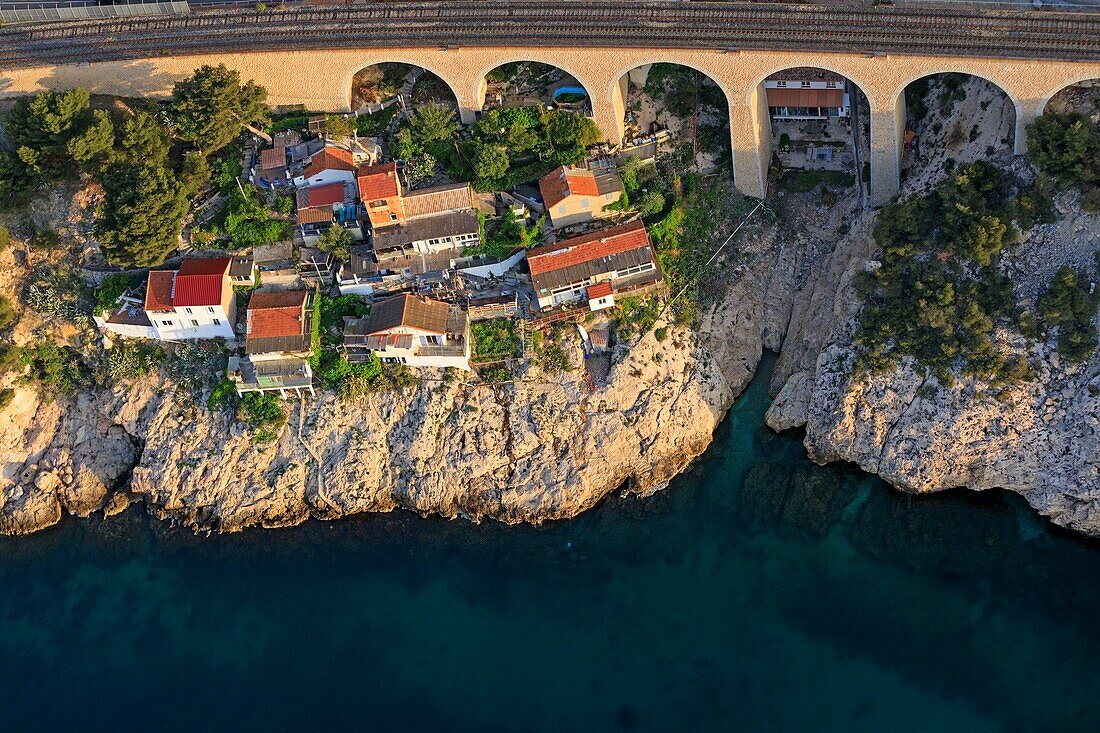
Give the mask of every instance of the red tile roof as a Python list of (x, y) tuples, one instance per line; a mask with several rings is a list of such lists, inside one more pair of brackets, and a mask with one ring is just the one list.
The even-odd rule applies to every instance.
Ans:
[(177, 276), (200, 275), (219, 275), (227, 272), (231, 264), (231, 258), (225, 257), (220, 258), (194, 258), (185, 260), (181, 265), (177, 272)]
[(301, 336), (304, 332), (304, 320), (303, 306), (307, 297), (306, 291), (289, 291), (255, 292), (249, 301), (246, 320), (247, 328), (246, 332), (248, 339)]
[(326, 147), (313, 156), (303, 175), (307, 179), (326, 170), (338, 170), (355, 171), (352, 152), (343, 149), (332, 147)]
[(145, 302), (145, 311), (169, 311), (173, 310), (172, 299), (172, 287), (174, 271), (152, 271), (148, 272)]
[(261, 170), (272, 170), (282, 168), (286, 166), (286, 147), (274, 147), (274, 148), (263, 150), (260, 154), (260, 166)]
[(539, 187), (546, 207), (551, 209), (570, 195), (596, 196), (600, 194), (594, 175), (591, 171), (583, 169), (559, 167), (539, 180)]
[(332, 208), (326, 207), (306, 207), (297, 210), (297, 222), (299, 225), (329, 222), (333, 221), (334, 216)]
[(396, 163), (390, 163), (361, 167), (358, 172), (358, 182), (361, 199), (365, 202), (399, 196), (400, 192), (396, 174)]
[(650, 242), (644, 224), (639, 220), (630, 223), (559, 241), (553, 244), (534, 248), (528, 251), (527, 258), (531, 274), (537, 275), (632, 250), (650, 247)]
[(611, 295), (613, 291), (610, 282), (602, 282), (587, 287), (586, 292), (587, 298), (591, 300)]
[(214, 259), (191, 259), (184, 261), (176, 274), (171, 302), (175, 307), (188, 306), (213, 306), (221, 303), (224, 282), (231, 264), (231, 258), (218, 258)]
[(837, 89), (769, 88), (765, 89), (768, 107), (818, 107), (835, 108), (843, 106), (843, 89)]
[(345, 184), (341, 182), (311, 187), (300, 192), (303, 194), (308, 206), (312, 207), (325, 206), (330, 206), (337, 203), (343, 203), (345, 195)]

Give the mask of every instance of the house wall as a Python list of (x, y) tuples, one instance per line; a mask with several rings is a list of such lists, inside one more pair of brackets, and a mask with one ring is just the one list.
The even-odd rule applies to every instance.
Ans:
[(416, 252), (429, 253), (439, 252), (453, 249), (457, 247), (466, 247), (475, 246), (481, 241), (477, 232), (472, 233), (456, 234), (432, 240), (418, 240), (411, 243)]
[(771, 148), (770, 128), (762, 85), (767, 76), (790, 68), (806, 66), (831, 70), (848, 78), (865, 93), (870, 104), (872, 197), (877, 204), (888, 202), (899, 190), (900, 160), (903, 149), (904, 89), (911, 82), (934, 73), (955, 72), (980, 76), (1003, 89), (1016, 106), (1015, 152), (1026, 152), (1025, 128), (1042, 110), (1051, 97), (1066, 86), (1100, 77), (1100, 61), (1073, 62), (1067, 61), (909, 55), (866, 53), (579, 47), (429, 47), (415, 48), (372, 47), (310, 51), (287, 50), (166, 56), (146, 59), (32, 67), (0, 71), (0, 96), (10, 97), (50, 89), (88, 88), (92, 93), (166, 97), (175, 83), (202, 65), (223, 63), (265, 86), (272, 105), (301, 105), (314, 110), (350, 111), (353, 74), (366, 66), (386, 62), (403, 62), (426, 68), (436, 74), (454, 90), (462, 120), (471, 123), (484, 105), (485, 74), (504, 63), (523, 60), (552, 64), (573, 75), (589, 93), (595, 120), (609, 142), (620, 143), (624, 132), (625, 100), (621, 78), (637, 67), (659, 62), (682, 64), (704, 73), (717, 83), (728, 98), (735, 183), (749, 196), (764, 195)]
[[(232, 319), (222, 306), (194, 306), (189, 309), (180, 307), (169, 313), (165, 312), (149, 313), (149, 317), (157, 334), (156, 338), (170, 341), (219, 338), (232, 339), (236, 338), (232, 328)], [(192, 321), (198, 321), (196, 326)]]
[(592, 196), (570, 195), (558, 204), (550, 208), (549, 214), (553, 227), (560, 228), (582, 223), (611, 215), (611, 212), (606, 212), (602, 208), (619, 200), (622, 194), (618, 191), (602, 196)]
[(525, 259), (526, 251), (521, 249), (510, 257), (498, 263), (457, 268), (459, 272), (472, 275), (478, 277), (487, 277), (491, 275), (498, 277), (502, 277), (505, 273), (516, 267), (521, 261)]
[(100, 329), (127, 338), (134, 338), (157, 339), (157, 334), (155, 330), (152, 326), (145, 326), (110, 323), (97, 316), (93, 316), (93, 320)]
[(327, 169), (311, 177), (307, 180), (304, 176), (298, 176), (293, 179), (294, 185), (299, 188), (323, 185), (340, 182), (347, 183), (355, 183), (356, 179), (354, 171), (350, 171), (331, 169)]

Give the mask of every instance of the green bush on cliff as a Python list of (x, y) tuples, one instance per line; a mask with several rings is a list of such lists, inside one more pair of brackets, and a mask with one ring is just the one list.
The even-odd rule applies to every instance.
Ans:
[(1057, 329), (1057, 347), (1059, 352), (1072, 361), (1084, 361), (1092, 355), (1097, 346), (1097, 331), (1092, 323), (1100, 299), (1089, 293), (1086, 279), (1081, 277), (1071, 268), (1063, 266), (1058, 270), (1047, 289), (1037, 298), (1036, 309), (1044, 334)]
[(255, 441), (259, 443), (268, 443), (277, 439), (279, 430), (286, 424), (288, 416), (279, 397), (273, 393), (248, 392), (240, 400), (238, 406), (238, 416), (251, 430)]
[(1012, 383), (1028, 377), (1029, 369), (1023, 358), (1007, 355), (993, 343), (996, 328), (1019, 326), (1011, 284), (992, 264), (1005, 246), (1014, 242), (1015, 232), (1009, 213), (1013, 181), (1003, 172), (987, 164), (979, 163), (961, 168), (929, 194), (884, 207), (873, 235), (883, 254), (880, 268), (861, 275), (855, 282), (865, 301), (855, 339), (858, 349), (857, 371), (883, 372), (909, 356), (946, 386), (952, 383), (956, 374), (977, 376), (993, 383)]

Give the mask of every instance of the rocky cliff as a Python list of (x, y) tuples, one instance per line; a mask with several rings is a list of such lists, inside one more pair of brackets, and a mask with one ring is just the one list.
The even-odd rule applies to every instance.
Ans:
[[(1020, 493), (1034, 508), (1060, 525), (1100, 536), (1100, 356), (1082, 364), (1069, 364), (1048, 344), (1030, 345), (1028, 356), (1036, 370), (1036, 378), (1004, 392), (995, 392), (973, 379), (959, 379), (950, 389), (923, 377), (913, 364), (905, 364), (884, 377), (851, 380), (852, 335), (860, 303), (851, 285), (852, 275), (870, 264), (874, 253), (869, 217), (864, 217), (815, 268), (814, 276), (796, 293), (791, 328), (772, 380), (776, 398), (766, 418), (776, 431), (804, 425), (806, 449), (816, 462), (849, 461), (907, 491), (922, 493), (957, 487), (980, 489), (999, 487)], [(1060, 198), (1061, 218), (1057, 223), (1035, 227), (1006, 259), (1020, 301), (1030, 302), (1062, 263), (1089, 271), (1100, 244), (1100, 216), (1082, 214), (1072, 193)]]
[(424, 514), (530, 522), (574, 516), (621, 487), (642, 494), (660, 487), (708, 447), (717, 424), (750, 379), (762, 352), (760, 332), (782, 333), (787, 309), (768, 303), (767, 292), (787, 288), (776, 271), (773, 250), (763, 246), (741, 270), (726, 299), (707, 320), (703, 341), (686, 328), (670, 327), (663, 341), (652, 331), (637, 344), (617, 351), (607, 385), (591, 390), (584, 382), (578, 342), (574, 341), (574, 370), (555, 376), (533, 369), (514, 383), (492, 386), (471, 378), (427, 379), (415, 387), (344, 402), (331, 393), (290, 405), (290, 421), (273, 444), (257, 445), (245, 427), (226, 415), (210, 412), (157, 378), (81, 395), (73, 403), (43, 401), (32, 388), (18, 388), (12, 404), (0, 414), (0, 440), (6, 459), (0, 487), (0, 533), (27, 533), (58, 523), (64, 512), (83, 517), (95, 511), (118, 512), (136, 499), (158, 516), (199, 529), (230, 531), (256, 525), (271, 527), (295, 524), (309, 517), (327, 518), (404, 508)]

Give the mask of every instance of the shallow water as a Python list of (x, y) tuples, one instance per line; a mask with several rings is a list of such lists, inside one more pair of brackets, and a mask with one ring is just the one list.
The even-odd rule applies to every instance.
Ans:
[(519, 730), (1051, 730), (1085, 726), (1100, 714), (1100, 586), (1100, 546), (1051, 530), (1014, 496), (960, 492), (912, 499), (849, 467), (813, 467), (796, 436), (777, 436), (760, 427), (767, 402), (765, 373), (740, 399), (701, 463), (651, 500), (614, 499), (578, 519), (537, 528), (423, 520), (405, 513), (202, 539), (146, 519), (139, 509), (105, 522), (75, 520), (30, 538), (0, 540), (0, 730), (294, 729)]

